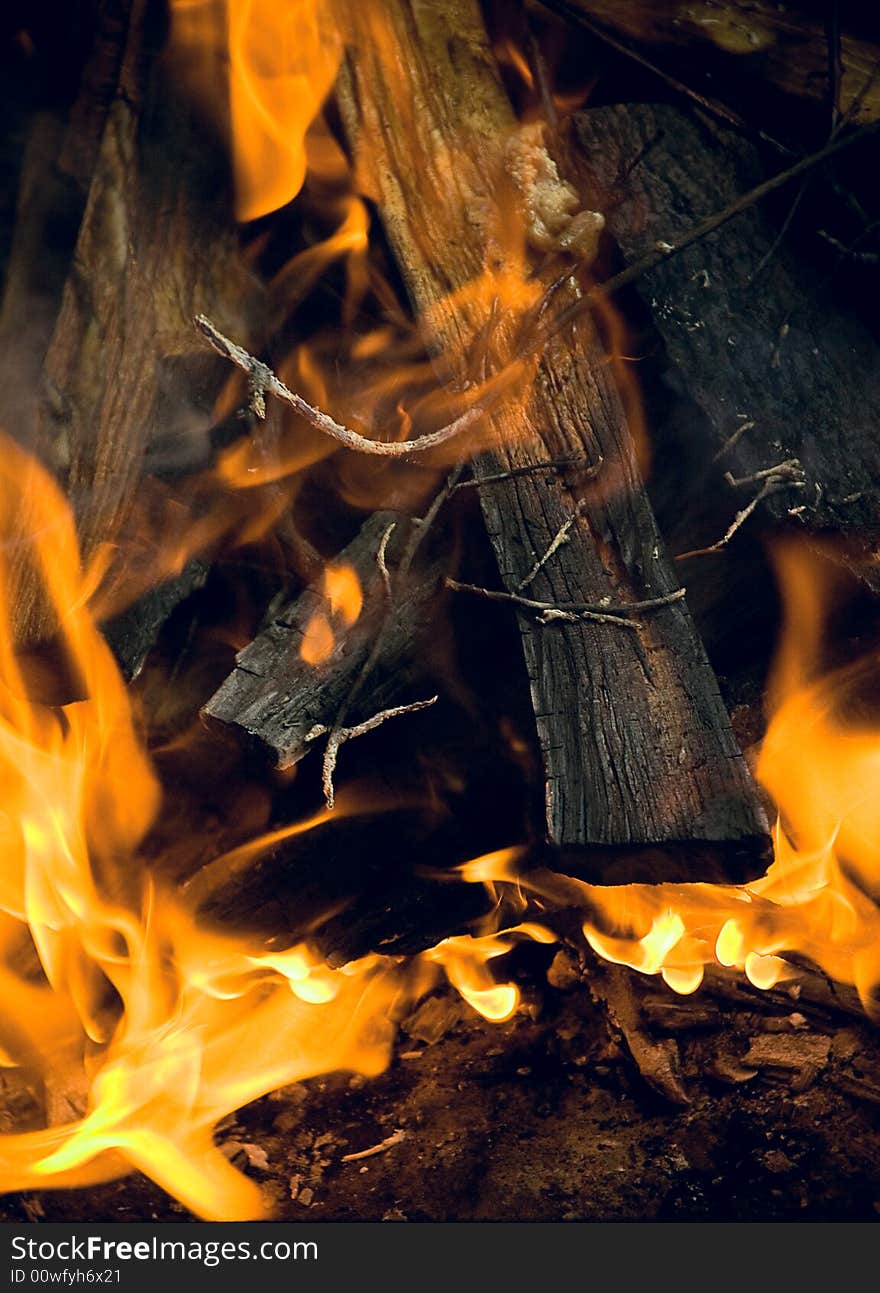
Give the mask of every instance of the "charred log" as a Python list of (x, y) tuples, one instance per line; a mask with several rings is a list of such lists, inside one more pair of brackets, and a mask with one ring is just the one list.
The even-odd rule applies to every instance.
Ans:
[[(78, 177), (92, 163), (85, 210), (42, 374), (43, 399), (38, 416), (37, 443), (52, 447), (46, 456), (66, 480), (67, 493), (75, 508), (85, 555), (116, 536), (141, 475), (144, 453), (159, 429), (168, 436), (168, 382), (174, 380), (179, 435), (184, 440), (209, 429), (213, 401), (225, 376), (220, 365), (207, 367), (191, 332), (193, 306), (209, 308), (247, 335), (258, 292), (241, 265), (232, 221), (222, 146), (213, 146), (196, 108), (179, 97), (167, 57), (157, 57), (166, 33), (156, 29), (154, 6), (136, 0), (126, 17), (124, 49), (112, 99), (102, 118), (96, 104), (90, 115), (81, 104), (79, 115), (103, 124), (97, 148), (84, 148), (90, 131), (76, 132)], [(53, 626), (28, 569), (21, 570), (15, 612), (23, 642), (44, 636)], [(94, 76), (84, 89), (106, 104), (106, 78)]]
[[(638, 633), (582, 622), (539, 623), (528, 613), (520, 617), (521, 636), (545, 767), (548, 837), (561, 850), (603, 847), (624, 857), (623, 879), (640, 850), (652, 849), (648, 869), (654, 878), (694, 875), (693, 853), (722, 852), (730, 875), (740, 876), (759, 865), (766, 842), (764, 819), (706, 658), (683, 601), (652, 613)], [(478, 279), (494, 250), (487, 244), (486, 222), (515, 159), (517, 123), (499, 79), (477, 7), (463, 0), (427, 8), (401, 0), (382, 10), (396, 54), (393, 70), (383, 64), (383, 42), (357, 29), (365, 21), (352, 5), (349, 17), (356, 35), (338, 91), (346, 130), (368, 189), (375, 195), (390, 240), (416, 307), (430, 313), (435, 347), (467, 354), (474, 341), (451, 293)], [(551, 603), (627, 603), (669, 594), (678, 586), (639, 478), (633, 441), (598, 338), (589, 324), (551, 345), (538, 370), (523, 432), (517, 412), (503, 406), (492, 414), (494, 453), (476, 460), (478, 478), (532, 463), (575, 456), (609, 473), (603, 486), (578, 492), (563, 473), (513, 476), (480, 489), (483, 511), (505, 588), (515, 593), (527, 582), (534, 597)], [(562, 186), (553, 160), (539, 148), (536, 165), (551, 186)], [(565, 525), (566, 541), (541, 563)], [(574, 286), (560, 289), (566, 302), (574, 298)]]
[[(362, 590), (363, 608), (353, 626), (338, 623), (321, 579), (280, 610), (261, 634), (237, 655), (235, 670), (203, 708), (203, 717), (212, 725), (245, 739), (267, 754), (274, 766), (285, 770), (299, 761), (321, 737), (326, 737), (344, 706), (347, 726), (369, 721), (375, 714), (409, 700), (414, 684), (423, 677), (424, 639), (442, 576), (442, 559), (436, 556), (408, 571), (403, 581), (396, 579), (411, 523), (407, 517), (380, 511), (369, 518), (351, 543), (339, 554), (335, 564), (352, 569)], [(322, 660), (310, 660), (305, 642), (308, 631), (319, 620), (336, 639)], [(382, 642), (367, 684), (349, 709), (347, 700), (380, 637)], [(393, 525), (382, 560), (396, 591), (390, 603), (377, 555), (387, 532)]]
[[(770, 494), (762, 506), (777, 520), (795, 520), (812, 531), (880, 533), (880, 456), (875, 433), (880, 407), (880, 389), (876, 380), (876, 342), (857, 317), (836, 305), (830, 282), (817, 281), (815, 268), (801, 263), (789, 240), (779, 243), (765, 213), (753, 207), (708, 238), (656, 267), (638, 288), (685, 386), (708, 418), (712, 435), (710, 455), (737, 480), (786, 461), (798, 460), (804, 487)], [(595, 197), (607, 212), (608, 227), (629, 260), (661, 238), (670, 241), (763, 179), (757, 150), (732, 132), (719, 130), (667, 106), (619, 105), (579, 114), (575, 131)]]

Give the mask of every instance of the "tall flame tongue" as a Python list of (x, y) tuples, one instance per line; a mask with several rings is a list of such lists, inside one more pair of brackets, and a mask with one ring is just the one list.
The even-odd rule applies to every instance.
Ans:
[[(0, 816), (4, 863), (0, 881), (0, 980), (5, 1006), (0, 1026), (0, 1064), (19, 1068), (32, 1085), (72, 1093), (88, 1086), (83, 1117), (43, 1130), (0, 1136), (0, 1184), (5, 1190), (92, 1184), (139, 1168), (200, 1216), (233, 1219), (260, 1216), (265, 1206), (256, 1185), (231, 1167), (212, 1139), (214, 1125), (234, 1109), (283, 1084), (342, 1068), (375, 1075), (388, 1064), (395, 1010), (402, 999), (416, 999), (432, 984), (441, 965), (475, 1008), (491, 1018), (506, 1017), (516, 1005), (516, 989), (495, 985), (484, 967), (521, 937), (549, 937), (535, 925), (475, 939), (459, 937), (408, 963), (374, 955), (332, 970), (303, 945), (274, 952), (201, 929), (178, 897), (151, 884), (137, 851), (159, 807), (159, 787), (138, 738), (124, 682), (87, 609), (91, 582), (80, 567), (73, 521), (58, 489), (40, 467), (5, 438), (0, 445), (0, 778), (5, 798)], [(53, 708), (30, 699), (9, 623), (9, 559), (28, 561), (40, 572), (59, 624), (59, 642), (77, 698)], [(346, 574), (328, 575), (331, 595), (349, 617), (356, 613), (357, 592)], [(266, 838), (263, 844), (321, 823), (326, 814)], [(22, 496), (26, 499), (27, 527), (22, 529)], [(227, 858), (234, 867), (240, 848)]]
[[(291, 201), (302, 187), (307, 167), (307, 134), (333, 84), (341, 56), (341, 44), (327, 4), (315, 0), (171, 0), (174, 47), (190, 83), (198, 89), (212, 110), (228, 117), (231, 136), (238, 219), (249, 222)], [(224, 89), (228, 100), (223, 107), (216, 101)]]

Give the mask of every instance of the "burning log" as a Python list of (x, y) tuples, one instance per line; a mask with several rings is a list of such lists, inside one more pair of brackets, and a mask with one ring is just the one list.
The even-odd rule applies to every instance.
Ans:
[[(267, 752), (277, 768), (288, 769), (298, 762), (316, 742), (332, 733), (342, 710), (347, 732), (402, 704), (425, 671), (421, 648), (442, 576), (442, 561), (437, 555), (398, 578), (406, 553), (411, 522), (397, 513), (375, 512), (330, 567), (337, 577), (326, 574), (273, 617), (271, 624), (237, 655), (235, 670), (202, 709), (206, 721), (223, 729), (232, 729)], [(369, 661), (371, 674), (368, 687), (358, 696), (351, 694)], [(387, 597), (387, 580), (395, 581), (393, 603)], [(370, 659), (376, 642), (381, 643), (374, 661)], [(342, 604), (346, 589), (350, 599), (348, 605)]]
[[(198, 111), (175, 95), (169, 61), (157, 58), (150, 5), (135, 0), (128, 14), (124, 48), (113, 98), (104, 118), (80, 230), (43, 370), (44, 399), (38, 415), (37, 443), (53, 446), (53, 463), (66, 473), (67, 492), (77, 511), (80, 539), (86, 557), (117, 534), (142, 472), (143, 455), (159, 428), (167, 436), (173, 419), (183, 440), (210, 424), (210, 411), (224, 374), (193, 342), (191, 308), (199, 303), (246, 335), (255, 300), (255, 285), (243, 269), (231, 220), (223, 148), (207, 146)], [(17, 577), (16, 614), (19, 640), (34, 641), (52, 631), (52, 617), (41, 603), (32, 571), (21, 569)], [(103, 79), (94, 76), (84, 91), (107, 97)]]
[[(635, 633), (567, 618), (543, 625), (523, 610), (519, 623), (546, 774), (547, 834), (560, 850), (589, 849), (606, 877), (631, 878), (638, 854), (652, 878), (717, 874), (741, 877), (760, 865), (766, 845), (765, 822), (709, 666), (682, 600), (652, 611)], [(337, 93), (361, 181), (375, 199), (414, 303), (431, 325), (430, 344), (447, 354), (472, 354), (476, 341), (460, 296), (503, 254), (488, 233), (492, 215), (514, 177), (515, 203), (533, 241), (558, 254), (576, 240), (585, 254), (602, 221), (587, 211), (573, 217), (574, 195), (536, 134), (519, 128), (496, 71), (478, 9), (466, 0), (453, 0), (428, 10), (399, 0), (382, 8), (383, 32), (369, 32), (370, 18), (351, 5), (348, 15), (354, 35)], [(493, 451), (475, 461), (483, 512), (506, 590), (555, 605), (572, 603), (616, 605), (669, 596), (678, 588), (644, 492), (622, 403), (593, 327), (586, 321), (575, 337), (550, 342), (538, 369), (526, 418), (508, 403), (491, 413)], [(602, 469), (597, 486), (577, 492), (563, 472), (519, 473), (522, 466), (574, 456)], [(564, 304), (575, 300), (579, 290), (571, 277), (556, 289)], [(514, 474), (498, 481), (499, 466)], [(625, 876), (611, 861), (624, 859)]]
[[(796, 253), (778, 239), (762, 212), (753, 206), (711, 237), (658, 265), (639, 288), (685, 389), (706, 416), (711, 440), (703, 447), (704, 466), (727, 472), (728, 492), (740, 507), (758, 498), (762, 512), (779, 522), (806, 527), (811, 533), (855, 534), (860, 545), (870, 545), (880, 532), (880, 455), (876, 435), (880, 404), (875, 380), (876, 342), (859, 320), (833, 302), (830, 281), (817, 282), (814, 268), (800, 265)], [(737, 135), (698, 123), (673, 107), (619, 104), (577, 115), (576, 130), (590, 183), (605, 195), (609, 229), (630, 261), (661, 239), (672, 242), (714, 211), (720, 211), (763, 178), (756, 149)], [(792, 417), (792, 410), (808, 410), (807, 417)]]

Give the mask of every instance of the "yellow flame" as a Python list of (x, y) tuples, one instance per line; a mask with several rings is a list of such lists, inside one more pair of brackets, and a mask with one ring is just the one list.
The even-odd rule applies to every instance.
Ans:
[[(89, 613), (72, 518), (59, 490), (41, 468), (9, 440), (0, 444), (0, 810), (0, 983), (5, 1003), (0, 1025), (1, 1062), (56, 1088), (88, 1086), (83, 1115), (63, 1125), (0, 1137), (0, 1185), (7, 1190), (91, 1184), (139, 1168), (202, 1217), (249, 1218), (266, 1210), (259, 1189), (229, 1164), (212, 1137), (217, 1122), (244, 1103), (289, 1082), (343, 1068), (374, 1075), (387, 1065), (398, 1009), (430, 988), (440, 966), (488, 1018), (506, 1018), (516, 1006), (516, 989), (495, 983), (485, 966), (522, 938), (544, 936), (538, 926), (455, 940), (409, 962), (374, 955), (333, 970), (305, 944), (270, 952), (243, 936), (221, 935), (199, 926), (188, 905), (198, 896), (198, 881), (184, 898), (152, 883), (139, 850), (160, 806), (159, 785), (139, 740), (124, 682)], [(9, 555), (38, 569), (59, 625), (57, 649), (68, 659), (72, 697), (52, 709), (31, 699), (9, 625)], [(217, 859), (207, 870), (232, 874), (259, 850), (328, 821), (324, 810), (305, 822), (280, 829)], [(328, 595), (338, 615), (349, 620), (361, 610), (354, 580), (340, 567), (328, 580)]]
[(867, 1010), (875, 1011), (880, 974), (880, 724), (845, 716), (860, 709), (854, 704), (873, 676), (875, 657), (821, 677), (824, 624), (833, 603), (833, 569), (798, 547), (786, 547), (776, 555), (787, 619), (768, 693), (773, 710), (756, 773), (778, 806), (780, 817), (774, 832), (775, 859), (763, 878), (740, 887), (696, 883), (602, 887), (541, 871), (519, 874), (515, 854), (488, 855), (460, 868), (463, 878), (493, 886), (500, 902), (508, 890), (540, 897), (545, 904), (582, 907), (591, 913), (582, 930), (588, 943), (600, 956), (648, 975), (660, 975), (672, 990), (686, 995), (700, 987), (706, 965), (740, 969), (753, 985), (766, 990), (796, 974), (789, 958), (795, 956), (819, 967), (835, 980), (856, 986)]

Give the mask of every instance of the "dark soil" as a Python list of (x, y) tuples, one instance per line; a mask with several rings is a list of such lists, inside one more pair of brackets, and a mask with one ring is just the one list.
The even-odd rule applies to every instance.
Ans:
[[(877, 1070), (880, 1036), (868, 1021), (811, 1008), (798, 997), (798, 986), (766, 995), (711, 985), (683, 1003), (657, 981), (630, 976), (639, 998), (640, 1037), (671, 1058), (690, 1103), (680, 1105), (651, 1087), (634, 1064), (627, 1042), (581, 976), (568, 989), (525, 992), (521, 1011), (503, 1026), (485, 1023), (459, 1002), (441, 996), (429, 1013), (404, 1024), (389, 1071), (373, 1081), (343, 1074), (286, 1088), (247, 1107), (225, 1123), (218, 1135), (233, 1161), (262, 1183), (280, 1220), (365, 1220), (876, 1221), (880, 1210), (880, 1091), (864, 1076)], [(0, 1220), (184, 1220), (190, 1215), (144, 1178), (137, 1175), (96, 1189), (7, 1196), (0, 1206)], [(376, 1145), (401, 1131), (396, 1144), (369, 1157), (345, 1163), (341, 1157)], [(418, 1038), (446, 1029), (433, 1045)]]

